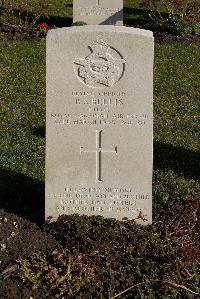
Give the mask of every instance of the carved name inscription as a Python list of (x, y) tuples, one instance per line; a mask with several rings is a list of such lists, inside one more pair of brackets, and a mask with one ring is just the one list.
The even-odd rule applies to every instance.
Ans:
[[(85, 91), (73, 91), (71, 95), (73, 100), (74, 105), (80, 107), (82, 112), (74, 114), (68, 113), (68, 109), (66, 106), (66, 113), (51, 113), (50, 117), (53, 123), (57, 125), (66, 126), (93, 126), (98, 125), (109, 126), (109, 125), (116, 126), (114, 125), (139, 127), (148, 126), (150, 119), (149, 115), (141, 111), (141, 113), (135, 113), (134, 109), (129, 108), (126, 98), (127, 97), (125, 92), (109, 92), (91, 91), (93, 92)], [(124, 108), (127, 108), (125, 113)]]

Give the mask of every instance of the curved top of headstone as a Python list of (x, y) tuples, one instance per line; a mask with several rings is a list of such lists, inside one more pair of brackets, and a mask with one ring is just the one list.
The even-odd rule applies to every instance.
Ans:
[(66, 31), (74, 33), (77, 32), (118, 32), (127, 33), (135, 35), (145, 36), (148, 37), (153, 38), (153, 32), (148, 30), (130, 27), (117, 26), (109, 25), (100, 25), (102, 26), (96, 25), (86, 25), (82, 26), (64, 27), (63, 28), (53, 29), (49, 30), (48, 33), (47, 38), (49, 35), (56, 34), (62, 34), (66, 32)]

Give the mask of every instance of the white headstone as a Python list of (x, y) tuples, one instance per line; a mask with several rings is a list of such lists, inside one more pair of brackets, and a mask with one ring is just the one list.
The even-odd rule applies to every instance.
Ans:
[(144, 30), (117, 26), (85, 26), (50, 30), (47, 37), (47, 108), (46, 143), (46, 218), (56, 219), (59, 215), (76, 213), (90, 215), (101, 215), (108, 218), (127, 219), (136, 219), (137, 222), (145, 224), (151, 223), (152, 205), (152, 119), (153, 85), (153, 39), (152, 32)]
[(73, 0), (73, 22), (82, 21), (90, 25), (123, 25), (123, 0)]

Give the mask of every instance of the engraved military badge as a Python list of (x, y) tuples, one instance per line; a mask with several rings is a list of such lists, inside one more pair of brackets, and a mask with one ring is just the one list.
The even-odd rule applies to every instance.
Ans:
[(74, 61), (74, 70), (77, 77), (81, 82), (85, 84), (89, 87), (96, 88), (100, 88), (111, 87), (122, 78), (125, 70), (125, 61), (122, 56), (117, 50), (109, 46), (105, 41), (99, 40), (101, 41), (94, 41), (89, 48), (91, 52), (89, 55), (84, 58), (76, 58)]

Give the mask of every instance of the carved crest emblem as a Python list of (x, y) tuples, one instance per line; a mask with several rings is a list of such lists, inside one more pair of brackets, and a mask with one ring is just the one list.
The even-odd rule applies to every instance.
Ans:
[(91, 52), (89, 55), (84, 58), (76, 58), (74, 61), (74, 70), (77, 77), (80, 81), (90, 87), (96, 88), (100, 88), (111, 87), (122, 78), (125, 70), (125, 61), (122, 56), (118, 51), (111, 47), (104, 41), (100, 40), (101, 41), (94, 41), (89, 48)]

